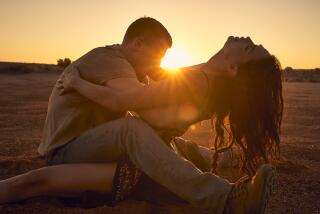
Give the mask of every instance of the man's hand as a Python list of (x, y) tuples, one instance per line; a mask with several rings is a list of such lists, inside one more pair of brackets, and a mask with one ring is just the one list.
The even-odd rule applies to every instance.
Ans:
[(62, 95), (69, 92), (70, 91), (74, 90), (77, 85), (81, 82), (81, 78), (78, 69), (75, 67), (73, 67), (72, 72), (69, 72), (62, 75), (57, 81), (56, 87), (61, 90), (59, 94)]

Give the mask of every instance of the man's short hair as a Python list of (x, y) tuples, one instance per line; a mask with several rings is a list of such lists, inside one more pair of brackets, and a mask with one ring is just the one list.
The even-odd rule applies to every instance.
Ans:
[(128, 28), (126, 32), (123, 40), (126, 42), (130, 41), (135, 38), (141, 36), (143, 36), (146, 40), (151, 41), (155, 41), (160, 38), (162, 38), (166, 40), (169, 47), (173, 46), (172, 45), (172, 40), (171, 36), (167, 30), (160, 22), (153, 18), (149, 17), (142, 17), (133, 22)]

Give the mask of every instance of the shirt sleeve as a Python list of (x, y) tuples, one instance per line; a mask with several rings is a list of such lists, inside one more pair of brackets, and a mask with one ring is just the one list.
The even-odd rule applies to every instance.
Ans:
[(130, 63), (127, 60), (114, 50), (108, 50), (103, 47), (95, 49), (90, 52), (78, 63), (77, 67), (81, 73), (81, 77), (93, 83), (103, 85), (109, 81), (113, 79), (120, 78), (137, 78), (134, 70)]

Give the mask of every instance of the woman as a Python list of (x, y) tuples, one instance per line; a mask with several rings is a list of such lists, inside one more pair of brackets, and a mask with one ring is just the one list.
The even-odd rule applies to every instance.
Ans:
[[(251, 41), (234, 38), (228, 40), (228, 46), (213, 57), (222, 58), (220, 66), (224, 68), (228, 67), (232, 77), (220, 77), (210, 73), (210, 69), (205, 69), (201, 66), (195, 67), (176, 79), (168, 80), (161, 87), (165, 89), (165, 84), (180, 84), (182, 79), (194, 85), (190, 88), (185, 88), (185, 94), (182, 87), (177, 87), (177, 91), (170, 92), (174, 99), (166, 99), (168, 94), (165, 90), (160, 90), (152, 84), (146, 87), (137, 88), (129, 93), (116, 93), (110, 89), (89, 83), (82, 79), (77, 74), (69, 76), (61, 82), (65, 91), (73, 90), (107, 108), (115, 110), (136, 110), (143, 119), (156, 128), (171, 128), (184, 127), (202, 120), (211, 118), (214, 132), (213, 146), (215, 151), (213, 157), (213, 170), (215, 169), (219, 153), (229, 150), (234, 144), (239, 147), (241, 155), (241, 170), (252, 176), (262, 161), (267, 162), (278, 154), (279, 136), (283, 106), (282, 96), (281, 69), (279, 64), (275, 57), (270, 55), (263, 47), (254, 45)], [(89, 190), (101, 193), (111, 193), (116, 166), (115, 162), (104, 164), (73, 164), (47, 167), (32, 171), (0, 182), (0, 203), (22, 200), (31, 197), (41, 195), (68, 195)], [(181, 109), (192, 109), (184, 115), (178, 114)], [(195, 108), (197, 110), (193, 117), (188, 117)], [(133, 96), (138, 102), (129, 103)], [(229, 134), (229, 141), (225, 140), (224, 135)], [(160, 96), (154, 96), (155, 88)], [(169, 105), (159, 108), (159, 105)], [(163, 115), (168, 116), (164, 121)], [(154, 109), (142, 109), (147, 107)]]

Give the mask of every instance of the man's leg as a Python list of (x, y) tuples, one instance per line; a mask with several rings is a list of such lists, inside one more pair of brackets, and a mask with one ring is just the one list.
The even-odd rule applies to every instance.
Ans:
[(161, 138), (145, 123), (141, 120), (130, 117), (121, 132), (123, 137), (121, 140), (121, 144), (133, 163), (151, 178), (179, 196), (189, 202), (200, 207), (209, 209), (216, 213), (221, 213), (225, 211), (228, 213), (263, 213), (269, 196), (273, 181), (274, 175), (274, 168), (269, 164), (262, 165), (257, 171), (254, 177), (246, 179), (242, 179), (235, 184), (231, 184), (225, 180), (211, 173), (202, 172), (189, 161), (181, 158), (171, 149), (165, 145)]
[(164, 144), (164, 143), (154, 130), (141, 120), (137, 119), (130, 119), (126, 124), (126, 128), (122, 131), (123, 138), (121, 142), (130, 158), (131, 161), (146, 174), (157, 182), (168, 188), (168, 189), (187, 201), (204, 208), (209, 208), (215, 211), (215, 213), (222, 213), (228, 193), (230, 192), (232, 185), (225, 180), (211, 173), (204, 173), (193, 165), (191, 162), (181, 158), (174, 151)]
[(173, 150), (168, 147), (152, 128), (143, 121), (137, 118), (129, 118), (131, 117), (108, 122), (87, 132), (80, 136), (64, 148), (65, 149), (56, 157), (63, 156), (59, 158), (60, 163), (78, 163), (101, 162), (111, 162), (117, 160), (127, 154), (130, 159), (137, 167), (151, 178), (182, 198), (191, 203), (203, 208), (210, 208), (216, 213), (222, 213), (225, 205), (226, 200), (232, 186), (229, 182), (211, 173), (204, 173), (193, 165), (192, 163), (178, 156)]
[(119, 145), (119, 140), (121, 136), (121, 128), (126, 120), (124, 119), (120, 119), (108, 122), (89, 130), (82, 134), (78, 137), (65, 145), (57, 149), (51, 153), (48, 157), (48, 161), (49, 165), (65, 164), (80, 163), (103, 163), (116, 162), (125, 157), (125, 153), (120, 144)]

